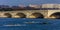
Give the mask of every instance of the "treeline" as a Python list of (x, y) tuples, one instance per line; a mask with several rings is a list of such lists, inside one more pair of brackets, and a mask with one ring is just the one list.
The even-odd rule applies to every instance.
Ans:
[(0, 8), (0, 11), (14, 11), (25, 10), (56, 10), (60, 8), (37, 8), (26, 6), (28, 7), (12, 7), (4, 8), (6, 7)]
[(15, 8), (0, 8), (0, 11), (11, 11), (22, 10), (40, 10), (40, 8), (36, 8), (30, 7), (22, 7), (24, 8), (21, 7), (17, 8), (19, 7)]

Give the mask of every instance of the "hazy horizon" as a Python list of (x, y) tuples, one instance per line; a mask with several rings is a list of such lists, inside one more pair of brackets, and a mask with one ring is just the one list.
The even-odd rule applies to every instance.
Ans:
[(25, 5), (26, 5), (26, 6), (30, 4), (38, 4), (36, 5), (43, 4), (49, 4), (47, 3), (54, 4), (60, 4), (60, 0), (0, 0), (0, 5), (8, 5), (13, 6), (22, 5), (20, 4)]

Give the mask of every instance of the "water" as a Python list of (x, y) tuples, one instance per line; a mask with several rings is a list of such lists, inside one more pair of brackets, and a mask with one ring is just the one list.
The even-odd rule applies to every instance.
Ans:
[(22, 19), (18, 18), (0, 18), (0, 30), (60, 30), (60, 19), (30, 19), (20, 18)]

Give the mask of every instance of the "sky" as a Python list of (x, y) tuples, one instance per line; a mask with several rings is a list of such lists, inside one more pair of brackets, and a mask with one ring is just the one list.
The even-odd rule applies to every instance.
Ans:
[(35, 4), (39, 4), (37, 5), (42, 4), (49, 4), (47, 3), (54, 4), (60, 4), (60, 0), (0, 0), (0, 5), (8, 5), (13, 6), (22, 5), (20, 4), (24, 5)]

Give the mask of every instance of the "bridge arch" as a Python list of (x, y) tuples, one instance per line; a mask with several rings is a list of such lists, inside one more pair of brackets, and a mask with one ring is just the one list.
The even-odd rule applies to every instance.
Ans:
[(16, 16), (14, 17), (19, 18), (26, 18), (26, 15), (23, 13), (16, 13)]
[(33, 13), (28, 17), (33, 18), (44, 18), (43, 14), (42, 14), (38, 12), (35, 12)]
[(12, 18), (12, 15), (9, 13), (4, 13), (4, 16), (6, 16), (6, 18)]
[(52, 18), (60, 19), (60, 12), (56, 12), (54, 13), (53, 13), (49, 16)]

